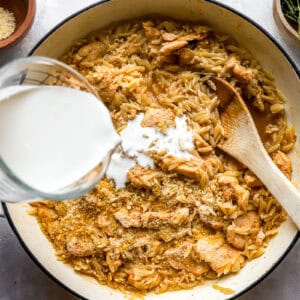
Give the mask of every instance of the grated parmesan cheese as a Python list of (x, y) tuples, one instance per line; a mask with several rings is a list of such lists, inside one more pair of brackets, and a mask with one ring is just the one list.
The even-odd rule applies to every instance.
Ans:
[(16, 26), (14, 14), (10, 12), (2, 7), (0, 7), (0, 40), (3, 40), (9, 37), (14, 31)]

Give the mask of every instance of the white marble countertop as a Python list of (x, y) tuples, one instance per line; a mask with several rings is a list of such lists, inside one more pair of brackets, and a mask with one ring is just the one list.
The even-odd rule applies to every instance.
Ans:
[[(7, 222), (4, 218), (0, 218), (0, 300), (13, 300), (36, 299), (51, 300), (56, 299), (75, 300), (76, 298), (55, 283), (40, 270), (24, 251), (14, 235)], [(76, 11), (84, 7), (98, 1), (92, 0), (37, 0), (37, 13), (34, 24), (29, 33), (23, 41), (12, 48), (5, 50), (0, 50), (0, 66), (12, 59), (26, 55), (41, 37), (60, 21)], [(281, 263), (279, 267), (261, 283), (239, 298), (239, 300), (250, 300), (254, 299), (275, 300), (296, 300), (300, 299), (300, 244), (299, 240), (296, 245), (285, 260)], [(292, 42), (283, 38), (282, 37), (273, 19), (272, 10), (272, 4), (273, 0), (220, 0), (218, 1), (233, 7), (247, 15), (261, 25), (273, 35), (287, 51), (300, 69), (300, 48), (295, 46)]]

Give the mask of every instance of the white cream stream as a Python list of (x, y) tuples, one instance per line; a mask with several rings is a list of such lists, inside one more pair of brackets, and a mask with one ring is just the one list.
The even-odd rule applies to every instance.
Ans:
[(73, 89), (54, 86), (28, 87), (15, 86), (0, 90), (0, 155), (7, 165), (19, 178), (32, 187), (44, 192), (51, 193), (75, 182), (95, 168), (120, 141), (120, 137), (115, 131), (109, 113), (104, 104), (91, 94)]

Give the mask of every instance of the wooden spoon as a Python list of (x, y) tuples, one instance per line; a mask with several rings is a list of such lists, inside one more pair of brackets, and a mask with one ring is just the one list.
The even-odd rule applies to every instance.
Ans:
[(281, 171), (276, 166), (265, 149), (256, 128), (255, 124), (245, 103), (233, 86), (223, 79), (215, 77), (212, 80), (216, 87), (216, 93), (220, 100), (220, 117), (222, 125), (225, 131), (225, 139), (223, 143), (219, 144), (218, 148), (235, 158), (249, 168), (264, 184), (267, 188), (279, 202), (296, 225), (300, 230), (300, 193)]

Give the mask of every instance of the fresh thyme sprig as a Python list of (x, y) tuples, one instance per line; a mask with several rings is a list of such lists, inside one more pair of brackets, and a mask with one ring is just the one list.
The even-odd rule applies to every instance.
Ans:
[(281, 5), (284, 16), (291, 22), (296, 24), (298, 29), (298, 34), (300, 37), (300, 0), (281, 0)]

